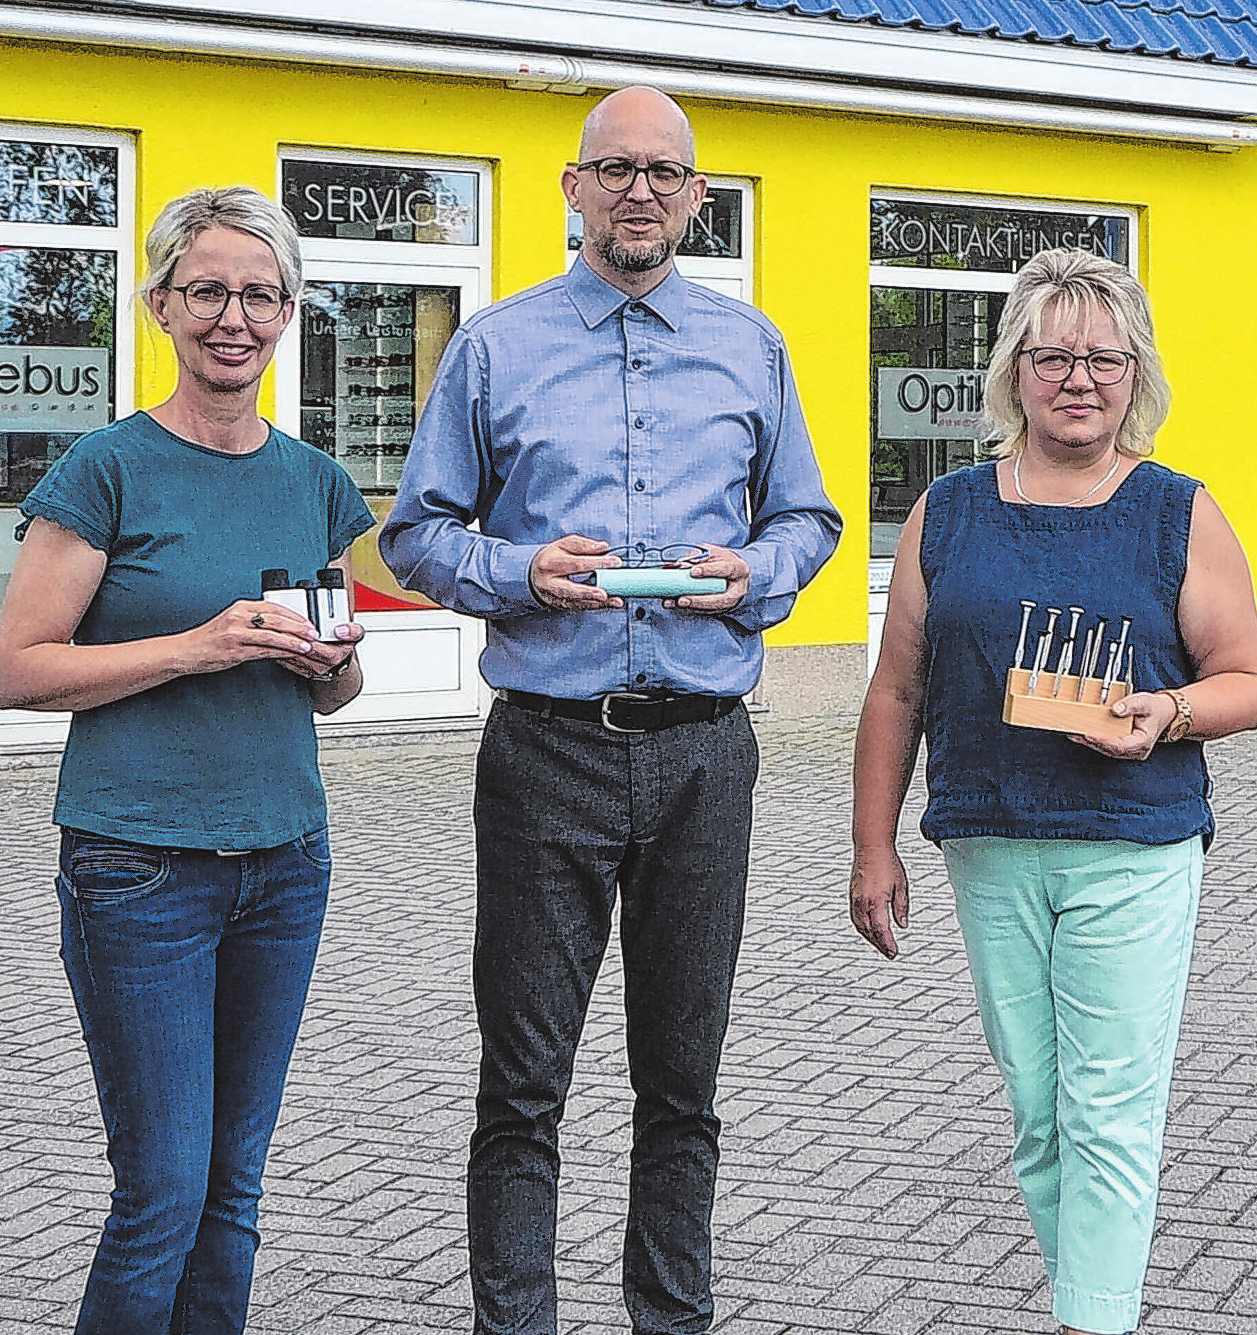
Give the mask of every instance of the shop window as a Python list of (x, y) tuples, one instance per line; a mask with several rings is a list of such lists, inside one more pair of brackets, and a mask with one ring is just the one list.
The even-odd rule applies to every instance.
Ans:
[(0, 595), (6, 585), (17, 552), (12, 523), (5, 518), (79, 436), (131, 411), (133, 350), (131, 321), (122, 317), (134, 283), (134, 153), (131, 141), (121, 135), (0, 123)]
[(121, 137), (0, 124), (0, 504), (18, 504), (80, 434), (112, 422), (121, 410), (129, 410), (129, 385), (123, 387), (118, 366), (130, 364), (130, 345), (120, 313), (132, 285), (130, 203), (133, 196), (131, 144)]
[[(699, 213), (691, 222), (676, 254), (676, 267), (683, 276), (723, 294), (749, 302), (753, 301), (752, 188), (750, 182), (729, 178), (709, 177), (707, 193)], [(567, 214), (567, 268), (582, 246), (582, 217), (569, 210)]]
[(982, 401), (985, 372), (1003, 308), (1019, 268), (1037, 252), (1054, 246), (1088, 249), (1134, 269), (1135, 216), (1127, 210), (985, 200), (903, 198), (886, 194), (870, 201), (870, 378), (872, 482), (871, 505), (871, 555), (875, 560), (893, 557), (900, 530), (914, 502), (939, 475), (985, 458)]
[[(488, 227), (491, 178), (487, 165), (397, 157), (324, 154), (294, 150), (280, 159), (280, 196), (301, 232), (305, 279), (296, 338), (281, 344), (278, 358), (280, 425), (341, 461), (381, 519), (391, 506), (414, 430), (446, 345), (460, 322), (490, 299)], [(429, 605), (420, 596), (400, 588), (380, 561), (372, 537), (354, 549), (359, 608), (380, 611)]]
[(488, 257), (480, 235), (489, 175), (484, 168), (418, 163), (413, 160), (285, 157), (281, 165), (281, 197), (302, 233), (307, 283), (301, 301), (299, 371), (291, 380), (292, 427), (305, 439), (339, 458), (364, 492), (389, 496), (395, 492), (404, 458), (442, 353), (458, 323), (487, 299)]
[(904, 522), (914, 503), (938, 476), (987, 458), (984, 443), (989, 432), (981, 414), (985, 374), (1001, 314), (1019, 268), (1039, 251), (1057, 246), (1087, 249), (1135, 269), (1134, 213), (1111, 207), (1095, 208), (969, 198), (909, 198), (887, 193), (870, 200), (870, 343), (871, 465), (868, 671), (873, 672), (879, 651), (893, 557)]
[(338, 458), (365, 493), (395, 493), (407, 449), (445, 346), (460, 321), (460, 291), (458, 287), (372, 282), (309, 281), (303, 293), (301, 328), (301, 437)]
[(282, 175), (282, 200), (304, 237), (359, 241), (468, 246), (479, 245), (481, 172), (421, 165), (399, 160), (387, 162), (284, 159)]

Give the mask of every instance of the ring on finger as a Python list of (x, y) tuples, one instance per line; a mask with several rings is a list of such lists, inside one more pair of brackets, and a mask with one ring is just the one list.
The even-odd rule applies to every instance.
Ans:
[(259, 612), (254, 614), (251, 620), (251, 625), (255, 628), (264, 628), (265, 622), (263, 615)]

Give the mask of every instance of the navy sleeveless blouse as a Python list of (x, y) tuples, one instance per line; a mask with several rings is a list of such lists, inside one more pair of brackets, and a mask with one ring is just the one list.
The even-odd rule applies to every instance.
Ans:
[(1071, 604), (1084, 607), (1074, 662), (1081, 658), (1083, 634), (1100, 617), (1106, 618), (1105, 646), (1125, 615), (1132, 618), (1133, 678), (1136, 691), (1182, 686), (1194, 677), (1177, 625), (1178, 596), (1185, 572), (1193, 495), (1201, 483), (1144, 460), (1103, 505), (1073, 508), (1012, 504), (1000, 500), (993, 462), (960, 470), (935, 481), (927, 496), (920, 558), (928, 597), (925, 630), (930, 660), (924, 726), (928, 750), (928, 803), (921, 830), (931, 841), (970, 837), (1118, 839), (1161, 845), (1203, 834), (1207, 846), (1214, 830), (1203, 747), (1192, 740), (1157, 746), (1146, 762), (1110, 759), (1052, 732), (1006, 725), (1001, 721), (1006, 674), (1016, 653), (1024, 599), (1035, 600), (1024, 662), (1028, 668), (1049, 606), (1063, 609), (1050, 659), (1053, 669)]

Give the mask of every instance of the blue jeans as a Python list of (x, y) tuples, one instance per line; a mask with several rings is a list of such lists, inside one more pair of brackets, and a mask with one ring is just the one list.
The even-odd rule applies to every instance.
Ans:
[(469, 1238), (476, 1335), (554, 1335), (557, 1320), (554, 1258), (559, 1166), (558, 1131), (589, 998), (608, 942), (617, 886), (620, 894), (627, 1051), (635, 1100), (623, 1276), (626, 1307), (638, 1334), (703, 1332), (712, 1321), (710, 1225), (721, 1125), (712, 1108), (743, 919), (753, 783), (759, 766), (756, 742), (744, 708), (717, 720), (627, 736), (611, 734), (597, 724), (541, 716), (498, 701), (490, 715), (478, 760), (475, 808), (479, 870), (473, 981), (483, 1048), (468, 1178)]
[(325, 828), (278, 847), (225, 857), (210, 851), (148, 847), (66, 828), (63, 832), (58, 892), (62, 908), (62, 955), (91, 1058), (116, 1182), (112, 1208), (92, 1266), (75, 1335), (240, 1335), (244, 1328), (258, 1234), (256, 1228), (262, 1174), (316, 953), (328, 890), (330, 859)]
[(1032, 840), (968, 838), (943, 843), (987, 1042), (1005, 1080), (1014, 1120), (1013, 1163), (1053, 1286), (1053, 1315), (1075, 1329), (1116, 1335), (1136, 1328), (1155, 1219), (1160, 1161), (1172, 1071), (1190, 966), (1203, 863), (1200, 838), (1155, 847), (1124, 841)]

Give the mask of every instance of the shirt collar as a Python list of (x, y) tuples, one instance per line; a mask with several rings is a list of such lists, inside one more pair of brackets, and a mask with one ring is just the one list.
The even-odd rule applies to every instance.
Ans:
[(565, 278), (567, 293), (587, 327), (593, 329), (628, 304), (632, 303), (647, 309), (674, 332), (680, 327), (687, 299), (686, 282), (673, 267), (663, 282), (644, 297), (632, 297), (615, 287), (593, 272), (579, 253)]

